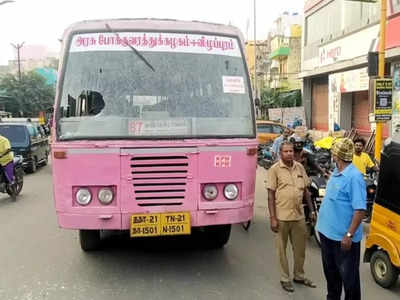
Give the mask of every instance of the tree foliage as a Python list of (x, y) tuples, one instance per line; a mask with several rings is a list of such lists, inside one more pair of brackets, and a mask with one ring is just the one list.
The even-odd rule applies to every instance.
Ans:
[(0, 90), (2, 95), (6, 95), (8, 97), (0, 98), (1, 103), (5, 110), (12, 113), (14, 117), (18, 117), (22, 116), (27, 117), (37, 117), (39, 112), (45, 110), (54, 104), (55, 90), (54, 86), (46, 84), (46, 79), (34, 72), (23, 73), (20, 82), (16, 75), (11, 74), (7, 74), (0, 78)]
[(290, 91), (280, 91), (276, 89), (265, 89), (261, 91), (260, 98), (260, 108), (263, 118), (266, 118), (268, 109), (272, 108), (291, 107), (296, 107), (302, 105), (302, 101), (301, 94), (300, 90)]
[(284, 92), (274, 89), (266, 89), (261, 92), (261, 107), (265, 109), (273, 108), (288, 107), (292, 107), (301, 106), (301, 92), (298, 90), (288, 92)]

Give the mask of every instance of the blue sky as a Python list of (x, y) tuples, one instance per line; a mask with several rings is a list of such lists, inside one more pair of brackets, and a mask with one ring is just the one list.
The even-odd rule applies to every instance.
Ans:
[[(245, 37), (253, 40), (253, 0), (123, 0), (114, 0), (110, 1), (98, 0), (15, 0), (15, 3), (11, 3), (0, 6), (0, 65), (7, 64), (8, 59), (14, 59), (15, 53), (10, 43), (19, 43), (47, 45), (52, 51), (58, 51), (58, 40), (67, 26), (74, 22), (86, 19), (151, 17), (158, 18), (168, 18), (205, 21), (235, 25), (241, 29)], [(257, 39), (264, 38), (272, 24), (273, 20), (283, 11), (296, 12), (302, 13), (304, 0), (257, 0)]]

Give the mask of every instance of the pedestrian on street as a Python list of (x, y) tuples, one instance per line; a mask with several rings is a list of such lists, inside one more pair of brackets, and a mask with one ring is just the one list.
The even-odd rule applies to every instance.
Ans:
[(285, 128), (282, 134), (283, 135), (281, 135), (275, 139), (271, 148), (272, 155), (274, 160), (278, 160), (280, 159), (279, 154), (280, 156), (280, 145), (285, 141), (287, 141), (291, 133), (290, 129), (289, 128)]
[(371, 159), (368, 154), (363, 151), (365, 147), (366, 141), (362, 138), (358, 138), (354, 140), (354, 153), (352, 162), (355, 167), (359, 169), (360, 172), (364, 175), (366, 175), (367, 171), (367, 169), (371, 169), (375, 172), (379, 172), (379, 169)]
[(307, 201), (311, 214), (311, 218), (315, 221), (315, 212), (311, 202), (310, 195), (307, 188), (310, 182), (303, 166), (294, 160), (294, 151), (293, 144), (285, 140), (280, 146), (280, 155), (281, 159), (268, 170), (267, 176), (268, 204), (271, 230), (276, 234), (276, 245), (280, 268), (281, 275), (280, 282), (283, 289), (289, 292), (294, 292), (294, 288), (290, 278), (288, 262), (286, 250), (289, 238), (292, 246), (294, 257), (294, 275), (293, 282), (314, 288), (317, 286), (310, 279), (305, 278), (304, 268), (307, 233), (303, 205), (303, 199)]
[(344, 286), (345, 300), (361, 300), (361, 294), (359, 268), (360, 262), (360, 243), (362, 239), (363, 228), (360, 225), (364, 216), (366, 208), (366, 187), (363, 176), (360, 172), (352, 163), (354, 148), (353, 142), (347, 137), (336, 142), (332, 147), (332, 152), (336, 167), (331, 176), (327, 186), (326, 193), (320, 209), (316, 228), (319, 232), (321, 237), (321, 242), (322, 260), (324, 272), (327, 282), (327, 300), (341, 300), (342, 288)]

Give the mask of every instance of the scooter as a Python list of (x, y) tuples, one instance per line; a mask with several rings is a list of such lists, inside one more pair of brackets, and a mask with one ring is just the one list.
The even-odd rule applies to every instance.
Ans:
[(8, 181), (5, 174), (3, 169), (1, 169), (0, 180), (0, 192), (9, 194), (15, 202), (17, 196), (19, 195), (22, 189), (23, 185), (23, 179), (24, 173), (22, 165), (23, 160), (23, 156), (15, 156), (14, 159), (14, 176), (15, 186), (13, 187)]

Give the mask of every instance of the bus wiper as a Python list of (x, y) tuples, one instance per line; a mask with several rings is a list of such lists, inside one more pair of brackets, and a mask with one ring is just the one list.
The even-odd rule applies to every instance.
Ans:
[[(125, 42), (125, 40), (121, 39), (124, 44), (125, 45), (129, 47), (146, 65), (154, 72), (156, 72), (155, 71), (154, 67), (150, 64), (142, 54), (132, 46)], [(113, 30), (109, 25), (109, 24), (106, 23), (105, 25), (108, 30), (112, 33), (116, 35), (117, 38), (120, 38), (118, 33)]]

